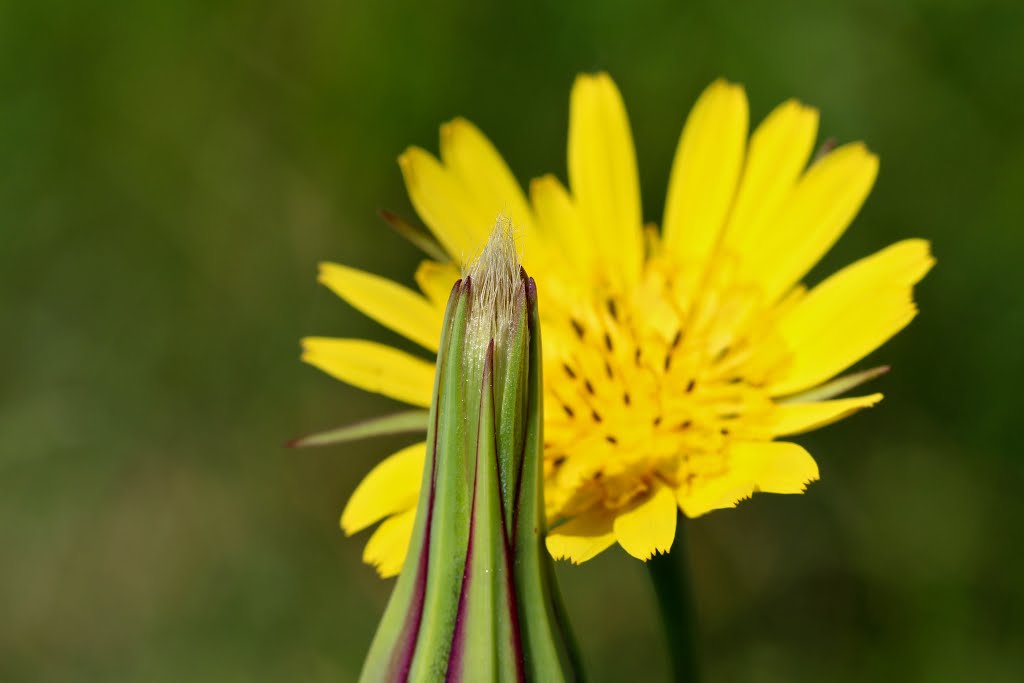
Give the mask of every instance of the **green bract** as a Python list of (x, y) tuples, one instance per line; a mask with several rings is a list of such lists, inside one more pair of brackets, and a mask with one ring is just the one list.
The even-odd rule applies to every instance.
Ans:
[(364, 665), (362, 681), (563, 681), (576, 679), (549, 555), (544, 548), (541, 345), (535, 282), (519, 267), (509, 229), (499, 225), (471, 272), (453, 287), (444, 318), (428, 430), (423, 482), (408, 554)]

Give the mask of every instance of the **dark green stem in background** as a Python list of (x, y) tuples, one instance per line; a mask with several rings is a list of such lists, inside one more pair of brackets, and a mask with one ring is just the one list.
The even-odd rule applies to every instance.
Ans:
[(557, 622), (562, 635), (569, 670), (575, 673), (574, 683), (586, 683), (587, 680), (578, 643), (570, 623), (567, 611), (555, 577), (555, 571), (553, 563), (549, 563), (547, 569), (550, 584), (552, 588), (551, 595)]
[(656, 556), (646, 563), (656, 596), (671, 664), (671, 680), (677, 683), (696, 683), (700, 680), (696, 638), (696, 611), (690, 579), (689, 562), (684, 525), (687, 519), (681, 514), (677, 521), (676, 536), (670, 553)]

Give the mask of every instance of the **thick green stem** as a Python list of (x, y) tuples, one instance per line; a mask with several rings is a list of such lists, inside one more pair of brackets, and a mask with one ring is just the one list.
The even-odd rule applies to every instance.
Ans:
[(656, 596), (671, 664), (672, 681), (676, 683), (697, 683), (700, 679), (696, 637), (696, 611), (690, 579), (689, 564), (684, 526), (686, 518), (680, 515), (677, 521), (676, 536), (670, 553), (656, 556), (646, 563)]

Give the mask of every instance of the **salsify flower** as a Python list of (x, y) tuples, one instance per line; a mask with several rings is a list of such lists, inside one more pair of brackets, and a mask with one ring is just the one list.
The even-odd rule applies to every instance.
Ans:
[[(544, 340), (544, 458), (548, 548), (553, 556), (582, 563), (616, 543), (641, 560), (671, 548), (679, 510), (690, 518), (733, 505), (757, 492), (799, 493), (820, 476), (814, 458), (788, 437), (826, 425), (880, 401), (881, 393), (834, 398), (880, 372), (879, 368), (834, 379), (906, 326), (916, 313), (911, 290), (933, 265), (927, 241), (904, 240), (850, 265), (807, 290), (800, 281), (838, 239), (856, 215), (876, 179), (878, 158), (857, 141), (812, 157), (818, 131), (818, 111), (791, 99), (777, 107), (748, 135), (748, 103), (742, 87), (719, 79), (704, 91), (686, 120), (674, 159), (660, 231), (643, 223), (636, 159), (625, 107), (610, 76), (579, 75), (571, 93), (568, 151), (568, 189), (550, 174), (531, 182), (528, 200), (494, 146), (471, 123), (458, 118), (441, 127), (440, 159), (415, 146), (398, 159), (412, 203), (450, 261), (425, 260), (414, 275), (422, 294), (374, 275), (336, 264), (323, 264), (319, 279), (351, 305), (430, 351), (436, 351), (444, 303), (466, 257), (472, 256), (501, 212), (519, 227), (525, 268), (545, 285), (539, 307)], [(384, 519), (367, 544), (364, 557), (386, 576), (399, 572), (410, 534), (425, 452), (422, 442), (386, 458), (359, 485), (342, 514), (342, 528), (351, 534)], [(434, 371), (431, 362), (374, 342), (348, 339), (306, 338), (303, 359), (345, 382), (418, 406), (429, 406)]]

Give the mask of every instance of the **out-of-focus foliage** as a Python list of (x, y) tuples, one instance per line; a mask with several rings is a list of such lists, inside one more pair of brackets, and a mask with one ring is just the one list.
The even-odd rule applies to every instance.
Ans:
[[(317, 260), (337, 260), (408, 282), (420, 255), (374, 216), (380, 206), (412, 215), (394, 159), (407, 143), (435, 148), (438, 123), (465, 115), (490, 135), (523, 181), (548, 170), (563, 175), (568, 91), (577, 71), (607, 68), (623, 90), (635, 130), (647, 220), (658, 221), (671, 158), (685, 114), (702, 87), (719, 74), (746, 84), (756, 120), (789, 95), (822, 108), (822, 134), (865, 140), (883, 159), (879, 181), (861, 216), (816, 272), (821, 274), (906, 235), (932, 238), (939, 264), (920, 288), (921, 317), (862, 367), (891, 362), (895, 370), (873, 384), (888, 395), (882, 406), (805, 439), (820, 461), (822, 479), (803, 497), (764, 497), (689, 525), (709, 681), (1014, 681), (1024, 667), (1024, 548), (1017, 539), (1024, 514), (1024, 471), (1017, 434), (1024, 341), (1021, 256), (1024, 251), (1024, 13), (1010, 1), (695, 3), (522, 3), (503, 11), (482, 3), (375, 3), (43, 2), (0, 4), (0, 517), (0, 679), (7, 681), (333, 681), (354, 679), (391, 587), (360, 562), (362, 542), (343, 539), (336, 522), (345, 497), (378, 457), (411, 441), (398, 438), (293, 453), (279, 447), (287, 438), (396, 408), (299, 364), (297, 339), (309, 333), (397, 340), (315, 284)], [(567, 600), (594, 681), (661, 676), (665, 667), (644, 568), (615, 550), (582, 567), (560, 567)]]

